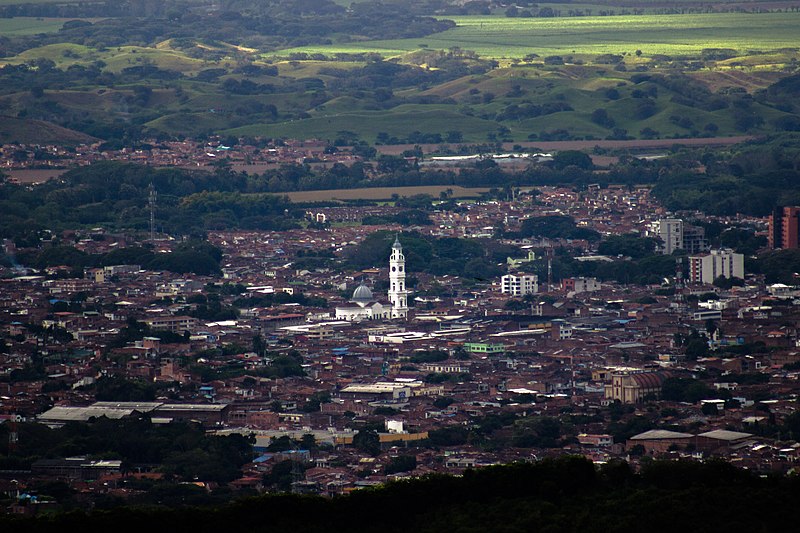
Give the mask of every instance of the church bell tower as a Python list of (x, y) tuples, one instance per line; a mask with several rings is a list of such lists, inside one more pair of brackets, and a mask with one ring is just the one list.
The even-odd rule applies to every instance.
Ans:
[(405, 269), (405, 259), (402, 250), (402, 246), (397, 237), (396, 237), (389, 260), (389, 284), (388, 299), (392, 305), (391, 318), (407, 318), (408, 310), (407, 302), (409, 291), (406, 290)]

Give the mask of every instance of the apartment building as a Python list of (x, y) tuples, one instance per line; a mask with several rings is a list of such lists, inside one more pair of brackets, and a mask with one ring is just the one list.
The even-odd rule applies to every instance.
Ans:
[(520, 275), (508, 274), (501, 277), (501, 293), (516, 296), (523, 296), (529, 294), (534, 294), (538, 292), (538, 276), (529, 274)]
[(711, 250), (710, 254), (691, 256), (689, 259), (689, 281), (692, 283), (698, 283), (711, 284), (719, 277), (731, 278), (735, 277), (743, 279), (744, 277), (743, 255), (735, 253), (729, 249), (720, 249), (718, 250)]

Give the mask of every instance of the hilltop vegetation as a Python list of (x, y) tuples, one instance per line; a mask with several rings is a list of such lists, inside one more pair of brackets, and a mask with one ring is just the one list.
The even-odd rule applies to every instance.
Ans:
[(13, 236), (23, 246), (29, 243), (38, 243), (48, 232), (84, 226), (102, 226), (119, 230), (145, 230), (149, 227), (148, 194), (150, 184), (154, 185), (159, 195), (157, 218), (159, 231), (180, 235), (203, 235), (206, 230), (236, 227), (247, 229), (273, 230), (294, 227), (302, 212), (288, 213), (289, 201), (277, 195), (242, 194), (247, 191), (247, 176), (222, 169), (215, 173), (175, 170), (156, 170), (140, 165), (113, 163), (99, 163), (89, 167), (72, 170), (59, 179), (33, 189), (7, 184), (0, 187), (0, 202), (5, 214), (0, 230), (4, 235)]
[(0, 6), (0, 15), (76, 17), (55, 30), (51, 22), (40, 21), (41, 33), (14, 32), (11, 25), (0, 25), (0, 115), (0, 142), (50, 141), (52, 135), (37, 136), (37, 119), (80, 133), (63, 135), (74, 144), (82, 134), (123, 144), (143, 138), (205, 137), (210, 134), (360, 140), (385, 144), (590, 139), (671, 138), (757, 134), (800, 129), (794, 88), (799, 56), (795, 36), (800, 13), (660, 13), (621, 9), (614, 17), (608, 9), (531, 7), (531, 15), (505, 16), (488, 3), (474, 2), (459, 7), (441, 2), (392, 1), (356, 3), (347, 8), (330, 1), (277, 0), (266, 4), (250, 1), (228, 2), (221, 11), (205, 3), (172, 0), (162, 3), (21, 3)]
[(597, 467), (583, 457), (565, 457), (559, 459), (466, 471), (462, 477), (435, 475), (423, 479), (398, 481), (377, 489), (359, 490), (346, 497), (328, 499), (306, 496), (265, 496), (216, 507), (198, 508), (189, 505), (202, 499), (190, 491), (184, 491), (185, 500), (181, 502), (178, 494), (163, 492), (164, 500), (178, 508), (169, 510), (162, 507), (98, 509), (90, 514), (76, 513), (29, 519), (4, 517), (2, 524), (8, 530), (22, 529), (33, 532), (62, 530), (68, 525), (89, 532), (116, 527), (122, 521), (131, 528), (146, 528), (157, 522), (161, 528), (188, 528), (194, 531), (296, 531), (318, 532), (329, 531), (501, 531), (505, 532), (556, 531), (620, 532), (634, 530), (662, 531), (667, 527), (692, 531), (791, 531), (792, 515), (779, 512), (753, 513), (752, 508), (790, 509), (798, 495), (797, 477), (763, 477), (715, 460), (705, 464), (689, 462), (652, 462), (635, 475), (627, 463), (616, 461)]

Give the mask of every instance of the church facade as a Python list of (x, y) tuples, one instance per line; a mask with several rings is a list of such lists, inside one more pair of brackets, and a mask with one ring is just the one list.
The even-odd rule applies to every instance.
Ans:
[(362, 283), (356, 288), (350, 301), (345, 305), (336, 307), (336, 318), (340, 320), (357, 321), (367, 320), (404, 319), (408, 317), (408, 298), (409, 292), (406, 288), (406, 265), (401, 243), (396, 237), (389, 260), (389, 277), (388, 302), (382, 302), (375, 298), (371, 290)]

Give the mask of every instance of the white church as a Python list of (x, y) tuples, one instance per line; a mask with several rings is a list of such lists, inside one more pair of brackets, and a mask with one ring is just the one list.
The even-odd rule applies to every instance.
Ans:
[(382, 302), (375, 298), (371, 290), (362, 283), (355, 290), (351, 299), (347, 305), (336, 307), (336, 319), (354, 321), (392, 319), (407, 319), (408, 311), (407, 303), (409, 291), (406, 290), (405, 271), (405, 258), (402, 252), (402, 246), (396, 236), (389, 260), (389, 279), (388, 302)]

